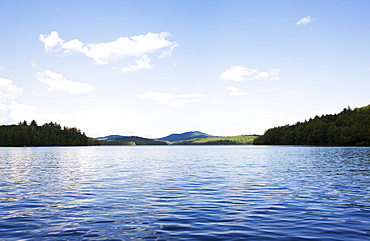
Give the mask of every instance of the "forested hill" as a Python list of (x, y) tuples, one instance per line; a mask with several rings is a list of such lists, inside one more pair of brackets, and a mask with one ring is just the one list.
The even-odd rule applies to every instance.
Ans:
[(0, 146), (81, 146), (91, 144), (92, 140), (93, 139), (89, 138), (77, 128), (61, 127), (59, 124), (51, 122), (40, 126), (37, 125), (36, 121), (32, 121), (29, 125), (26, 121), (20, 123), (17, 125), (6, 125), (0, 126)]
[(313, 119), (303, 122), (299, 122), (293, 125), (289, 125), (273, 128), (266, 131), (265, 134), (255, 139), (253, 144), (262, 145), (319, 145), (342, 146), (370, 146), (370, 104), (368, 106), (351, 110), (351, 107), (345, 108), (340, 114), (317, 116)]
[(192, 132), (187, 132), (180, 134), (172, 134), (168, 136), (161, 138), (156, 139), (158, 140), (172, 142), (176, 142), (190, 140), (197, 138), (201, 138), (214, 137), (210, 135), (202, 132), (196, 131), (190, 131)]
[(173, 143), (176, 145), (249, 145), (253, 143), (253, 140), (258, 136), (256, 135), (241, 135), (237, 136), (231, 136), (215, 137), (211, 137), (199, 138), (188, 140)]
[(100, 145), (167, 145), (169, 144), (164, 141), (162, 141), (145, 138), (141, 137), (133, 136), (126, 136), (113, 135), (105, 137), (101, 138), (97, 138)]

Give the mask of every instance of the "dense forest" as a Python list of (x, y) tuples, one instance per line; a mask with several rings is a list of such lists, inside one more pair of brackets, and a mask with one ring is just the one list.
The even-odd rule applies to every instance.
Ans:
[(52, 122), (43, 124), (42, 126), (38, 126), (34, 119), (29, 125), (26, 121), (21, 122), (17, 125), (6, 125), (0, 126), (0, 146), (82, 146), (87, 145), (94, 144), (94, 140), (88, 137), (78, 129), (74, 127), (62, 127), (58, 124)]
[(313, 119), (303, 122), (299, 122), (293, 125), (289, 125), (273, 128), (266, 131), (265, 134), (255, 139), (253, 144), (262, 145), (319, 145), (342, 146), (370, 146), (370, 104), (368, 106), (352, 110), (350, 107), (346, 108), (339, 114), (317, 116)]

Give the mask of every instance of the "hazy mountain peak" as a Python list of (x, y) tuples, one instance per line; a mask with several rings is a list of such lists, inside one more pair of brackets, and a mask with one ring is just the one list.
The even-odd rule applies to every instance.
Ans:
[(172, 134), (165, 137), (160, 138), (156, 139), (158, 140), (173, 142), (180, 141), (189, 140), (197, 138), (202, 138), (211, 137), (213, 136), (199, 131), (190, 131), (192, 132), (187, 132), (179, 134)]

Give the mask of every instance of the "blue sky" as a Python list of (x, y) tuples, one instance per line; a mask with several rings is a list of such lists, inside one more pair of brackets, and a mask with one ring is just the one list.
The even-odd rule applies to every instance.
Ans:
[(51, 121), (59, 123), (63, 126), (76, 126), (93, 138), (110, 134), (133, 135), (155, 138), (171, 134), (197, 130), (216, 135), (262, 134), (268, 128), (297, 122), (319, 115), (339, 112), (349, 105), (353, 108), (370, 104), (370, 1), (360, 1), (168, 1), (0, 1), (0, 124), (13, 124), (25, 120), (30, 121), (34, 119), (40, 124)]

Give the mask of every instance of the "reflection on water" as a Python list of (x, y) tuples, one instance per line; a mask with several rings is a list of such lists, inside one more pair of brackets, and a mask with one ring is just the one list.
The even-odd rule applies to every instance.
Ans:
[(165, 240), (304, 240), (370, 240), (370, 148), (254, 146), (218, 146), (116, 147), (49, 147), (27, 148), (0, 148), (0, 240), (41, 239), (55, 240), (134, 239)]

